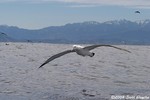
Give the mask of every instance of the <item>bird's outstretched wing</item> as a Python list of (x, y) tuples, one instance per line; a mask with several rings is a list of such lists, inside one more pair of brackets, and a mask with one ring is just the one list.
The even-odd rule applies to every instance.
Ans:
[(55, 55), (52, 56), (43, 63), (39, 68), (40, 68), (51, 61), (55, 59), (68, 53), (75, 52), (74, 50), (68, 50), (64, 51)]
[(89, 51), (98, 47), (104, 46), (109, 47), (113, 47), (113, 48), (125, 51), (131, 53), (131, 52), (125, 49), (114, 46), (110, 45), (104, 45), (106, 44), (102, 45), (93, 45), (84, 47), (83, 49), (89, 50)]

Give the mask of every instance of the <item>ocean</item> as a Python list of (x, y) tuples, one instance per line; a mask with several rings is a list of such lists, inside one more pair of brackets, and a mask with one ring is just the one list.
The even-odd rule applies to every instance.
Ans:
[(150, 99), (150, 46), (132, 45), (114, 45), (131, 51), (131, 53), (126, 52), (118, 50), (113, 48), (107, 47), (100, 47), (91, 51), (95, 53), (95, 57), (84, 57), (80, 56), (75, 53), (68, 54), (56, 59), (39, 69), (38, 67), (46, 60), (51, 56), (65, 50), (72, 49), (72, 44), (61, 44), (39, 43), (13, 43), (9, 42), (6, 44), (5, 42), (1, 42), (0, 45), (0, 100), (95, 100), (130, 99), (137, 99), (139, 96), (139, 100), (145, 99), (148, 100)]

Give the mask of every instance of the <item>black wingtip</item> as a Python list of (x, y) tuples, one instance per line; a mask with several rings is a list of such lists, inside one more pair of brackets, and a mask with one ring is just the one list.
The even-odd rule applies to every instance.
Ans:
[(45, 65), (45, 64), (46, 63), (42, 64), (39, 68), (40, 68)]
[(43, 66), (38, 67), (41, 68)]
[(128, 50), (124, 50), (127, 51), (125, 52), (132, 53), (132, 52)]
[(131, 53), (133, 52), (129, 51), (127, 52)]

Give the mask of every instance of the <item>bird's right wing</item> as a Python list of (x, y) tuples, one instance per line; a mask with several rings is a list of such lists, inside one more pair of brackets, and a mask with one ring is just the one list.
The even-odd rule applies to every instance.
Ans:
[(104, 45), (106, 44), (102, 45), (104, 44), (100, 45), (93, 45), (84, 47), (83, 49), (89, 50), (89, 51), (98, 47), (104, 46), (107, 47), (113, 47), (113, 48), (125, 51), (131, 53), (131, 52), (125, 49), (114, 46), (110, 45)]
[(40, 68), (51, 61), (57, 58), (69, 53), (74, 52), (76, 51), (72, 50), (67, 50), (65, 51), (64, 51), (55, 55), (52, 56), (43, 63), (39, 68)]

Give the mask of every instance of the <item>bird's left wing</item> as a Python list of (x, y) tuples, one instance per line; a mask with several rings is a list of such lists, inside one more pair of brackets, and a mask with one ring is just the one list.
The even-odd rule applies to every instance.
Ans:
[(102, 45), (104, 44), (100, 45), (93, 45), (84, 47), (83, 49), (89, 50), (89, 51), (98, 47), (104, 46), (109, 47), (113, 47), (113, 48), (125, 51), (131, 53), (131, 52), (125, 49), (114, 46), (110, 45), (104, 45), (106, 44)]
[(68, 53), (75, 52), (74, 50), (68, 50), (64, 51), (55, 55), (52, 56), (43, 63), (39, 68), (40, 68), (51, 61), (55, 59)]

